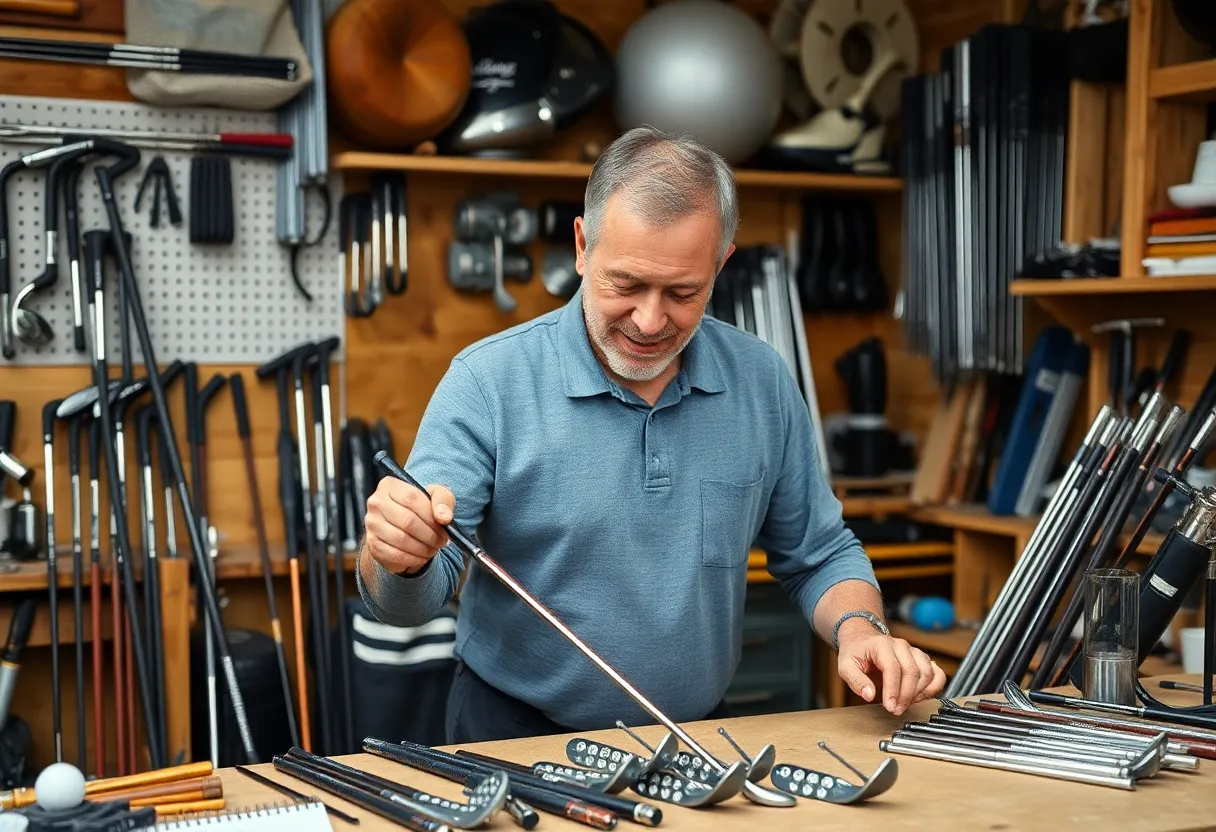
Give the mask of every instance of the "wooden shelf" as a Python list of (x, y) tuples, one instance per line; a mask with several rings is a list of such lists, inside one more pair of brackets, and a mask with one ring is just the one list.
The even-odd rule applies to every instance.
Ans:
[(1160, 293), (1201, 292), (1216, 291), (1216, 275), (1197, 275), (1191, 276), (1133, 277), (1019, 280), (1012, 281), (1010, 291), (1014, 296), (1045, 297)]
[(1148, 84), (1148, 94), (1151, 99), (1168, 99), (1200, 103), (1216, 101), (1216, 59), (1177, 64), (1150, 70)]
[(913, 510), (910, 515), (913, 520), (958, 529), (1015, 537), (1030, 535), (1038, 521), (1037, 517), (1000, 516), (994, 515), (982, 504), (957, 504), (959, 505), (922, 506)]
[[(254, 578), (261, 579), (263, 574), (259, 552), (255, 546), (221, 547), (216, 560), (216, 581)], [(0, 572), (0, 593), (48, 590), (47, 565), (45, 559), (21, 563), (13, 563)], [(73, 587), (72, 560), (71, 548), (59, 548), (56, 554), (57, 585), (60, 589)], [(283, 546), (271, 546), (270, 554), (272, 575), (277, 577), (289, 574), (289, 569)], [(102, 581), (108, 587), (111, 577), (110, 557), (103, 554), (102, 569)], [(86, 551), (81, 585), (87, 587), (91, 584), (89, 556)], [(353, 573), (356, 563), (356, 553), (350, 552), (344, 556), (344, 571)], [(193, 572), (193, 558), (188, 548), (179, 551), (178, 560), (188, 560)], [(132, 568), (137, 582), (142, 580), (142, 566), (138, 558)], [(306, 559), (300, 557), (300, 574), (307, 573)]]
[[(490, 159), (469, 157), (431, 156), (348, 151), (335, 154), (331, 164), (335, 170), (360, 171), (386, 170), (408, 172), (555, 179), (585, 180), (591, 173), (591, 164), (565, 161)], [(855, 175), (761, 170), (737, 170), (736, 175), (737, 186), (797, 190), (884, 193), (897, 193), (903, 189), (899, 178)]]
[[(915, 543), (891, 544), (872, 544), (863, 546), (874, 566), (875, 574), (880, 581), (924, 577), (947, 576), (953, 574), (953, 544), (945, 541), (926, 541)], [(764, 551), (752, 548), (748, 556), (748, 583), (772, 583), (777, 580), (767, 571), (767, 557)]]
[[(908, 515), (914, 520), (925, 523), (945, 526), (951, 528), (1017, 538), (1027, 539), (1039, 522), (1039, 515), (1028, 517), (993, 515), (984, 504), (961, 504), (952, 506), (922, 506), (915, 509)], [(1155, 553), (1164, 536), (1150, 529), (1137, 548), (1137, 554), (1150, 556)], [(1126, 533), (1119, 538), (1124, 543), (1130, 536)]]

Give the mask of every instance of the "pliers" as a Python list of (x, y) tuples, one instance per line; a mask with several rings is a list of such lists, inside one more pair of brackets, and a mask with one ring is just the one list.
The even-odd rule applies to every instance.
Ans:
[(157, 155), (149, 164), (138, 190), (134, 205), (135, 210), (139, 211), (142, 198), (149, 180), (154, 180), (153, 203), (150, 216), (150, 226), (157, 229), (160, 225), (160, 210), (162, 182), (168, 203), (169, 220), (173, 226), (180, 226), (183, 219), (173, 185), (171, 172), (163, 156)]

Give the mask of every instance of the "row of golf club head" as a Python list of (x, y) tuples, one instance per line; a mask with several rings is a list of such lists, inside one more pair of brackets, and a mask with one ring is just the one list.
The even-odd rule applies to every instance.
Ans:
[(787, 763), (777, 764), (775, 747), (769, 743), (750, 759), (736, 746), (743, 758), (720, 773), (698, 756), (680, 750), (676, 738), (669, 732), (647, 758), (601, 742), (579, 737), (570, 740), (566, 747), (567, 758), (581, 769), (543, 761), (533, 765), (534, 772), (542, 776), (585, 785), (610, 793), (631, 788), (640, 795), (687, 807), (712, 806), (740, 793), (747, 783), (760, 784), (767, 776), (776, 788), (788, 795), (841, 804), (856, 803), (886, 791), (897, 778), (897, 763), (887, 758), (875, 774), (857, 785), (825, 772)]

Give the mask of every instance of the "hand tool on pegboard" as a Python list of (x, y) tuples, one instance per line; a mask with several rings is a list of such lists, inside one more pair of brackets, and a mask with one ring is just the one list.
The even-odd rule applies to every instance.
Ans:
[(136, 195), (134, 208), (137, 212), (141, 210), (141, 202), (149, 182), (153, 187), (153, 198), (150, 213), (150, 224), (152, 228), (160, 228), (161, 198), (164, 191), (170, 225), (180, 226), (183, 219), (173, 182), (171, 170), (163, 156), (157, 155), (148, 165)]

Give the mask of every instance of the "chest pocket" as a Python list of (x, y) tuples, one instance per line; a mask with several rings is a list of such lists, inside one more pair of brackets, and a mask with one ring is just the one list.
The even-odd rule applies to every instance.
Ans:
[(701, 482), (702, 523), (702, 557), (704, 566), (733, 568), (746, 564), (753, 536), (753, 529), (760, 505), (764, 480), (762, 471), (753, 481), (744, 483), (704, 478)]

